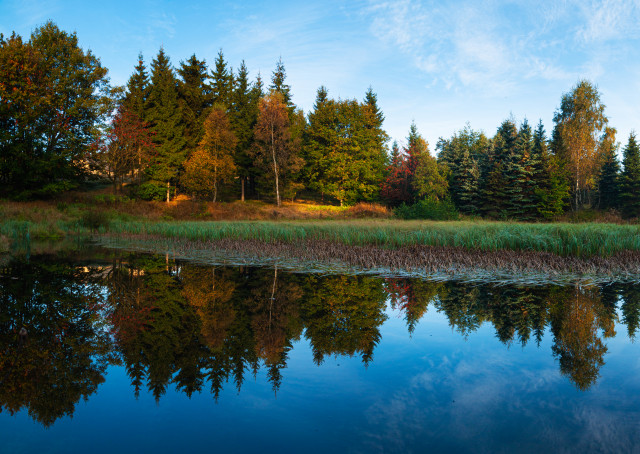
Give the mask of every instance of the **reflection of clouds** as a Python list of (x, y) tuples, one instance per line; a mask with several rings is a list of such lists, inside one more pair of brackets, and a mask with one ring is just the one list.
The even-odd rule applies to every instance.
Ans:
[(611, 389), (607, 395), (602, 392), (580, 393), (573, 390), (553, 366), (536, 370), (536, 364), (529, 369), (524, 365), (496, 355), (471, 359), (453, 358), (411, 378), (406, 387), (373, 404), (366, 412), (367, 424), (374, 429), (363, 436), (369, 443), (368, 452), (379, 452), (413, 452), (415, 448), (429, 448), (433, 451), (486, 452), (532, 452), (550, 448), (555, 452), (632, 452), (632, 447), (640, 441), (639, 411), (629, 403), (623, 389), (618, 390), (613, 406)]

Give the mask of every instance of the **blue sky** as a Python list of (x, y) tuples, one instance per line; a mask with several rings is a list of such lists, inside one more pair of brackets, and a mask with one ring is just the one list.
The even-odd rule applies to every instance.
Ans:
[(0, 31), (6, 35), (15, 30), (23, 37), (50, 18), (63, 30), (76, 31), (82, 48), (91, 49), (109, 70), (113, 84), (125, 84), (141, 51), (148, 63), (163, 45), (174, 65), (194, 54), (212, 64), (220, 48), (235, 69), (244, 58), (253, 78), (259, 72), (268, 80), (279, 57), (284, 61), (295, 102), (307, 112), (311, 109), (318, 86), (325, 85), (333, 97), (362, 99), (368, 86), (372, 85), (386, 118), (385, 127), (392, 138), (403, 140), (413, 120), (433, 148), (439, 136), (447, 137), (468, 123), (492, 136), (501, 121), (512, 115), (520, 123), (526, 116), (532, 124), (542, 118), (548, 133), (562, 94), (570, 90), (580, 78), (586, 78), (598, 85), (611, 125), (618, 129), (618, 140), (625, 143), (631, 130), (640, 129), (640, 0), (565, 0), (515, 1), (501, 0), (453, 1), (327, 1), (323, 2), (203, 1), (180, 2), (165, 0), (89, 2), (85, 0), (0, 0)]

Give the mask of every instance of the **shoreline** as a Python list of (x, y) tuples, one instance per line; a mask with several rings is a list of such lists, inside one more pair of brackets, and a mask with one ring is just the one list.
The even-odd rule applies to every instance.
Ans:
[(298, 242), (223, 239), (198, 241), (154, 235), (122, 235), (106, 234), (95, 238), (96, 243), (103, 247), (153, 253), (169, 254), (173, 257), (208, 264), (259, 266), (276, 266), (293, 271), (303, 272), (372, 274), (381, 276), (418, 277), (434, 280), (486, 281), (528, 284), (580, 284), (640, 281), (640, 251), (622, 251), (607, 257), (596, 256), (585, 258), (570, 256), (560, 256), (547, 252), (502, 250), (496, 251), (471, 250), (459, 247), (425, 246), (415, 245), (391, 249), (372, 245), (346, 245), (324, 240), (306, 240)]

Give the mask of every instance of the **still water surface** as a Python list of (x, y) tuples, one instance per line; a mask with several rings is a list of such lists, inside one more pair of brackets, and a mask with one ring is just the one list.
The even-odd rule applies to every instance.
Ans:
[[(634, 342), (640, 322), (640, 288), (629, 284), (589, 286), (520, 286), (288, 272), (275, 268), (206, 266), (160, 256), (99, 250), (77, 255), (33, 255), (8, 261), (0, 268), (0, 452), (176, 452), (198, 450), (225, 452), (541, 452), (638, 452), (640, 448), (640, 347)], [(26, 339), (18, 335), (22, 326), (28, 328)]]

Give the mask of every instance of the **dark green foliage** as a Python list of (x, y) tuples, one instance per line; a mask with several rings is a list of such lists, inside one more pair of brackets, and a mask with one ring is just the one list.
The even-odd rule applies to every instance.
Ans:
[(272, 74), (271, 84), (269, 87), (270, 90), (281, 94), (283, 97), (285, 103), (292, 113), (295, 106), (292, 102), (291, 93), (291, 86), (285, 83), (286, 77), (286, 71), (283, 63), (281, 57), (276, 64), (276, 68)]
[(143, 55), (139, 53), (138, 63), (134, 69), (134, 73), (130, 77), (127, 83), (127, 90), (123, 101), (123, 105), (126, 109), (135, 114), (142, 120), (144, 120), (146, 116), (146, 107), (149, 91), (149, 85), (150, 83), (146, 67), (144, 63)]
[(215, 67), (212, 71), (211, 77), (211, 100), (212, 104), (222, 104), (228, 109), (231, 105), (234, 86), (234, 79), (232, 70), (224, 59), (224, 55), (221, 49), (218, 53), (215, 63)]
[(233, 129), (238, 140), (234, 160), (237, 167), (241, 185), (241, 199), (244, 200), (247, 182), (257, 176), (257, 168), (253, 164), (253, 160), (248, 152), (253, 143), (253, 129), (257, 121), (258, 113), (258, 104), (259, 100), (262, 96), (262, 88), (260, 79), (251, 85), (248, 78), (248, 71), (243, 60), (241, 64), (236, 77), (235, 89), (232, 95), (232, 102), (230, 114)]
[(623, 152), (623, 165), (624, 169), (622, 173), (621, 184), (621, 192), (620, 197), (622, 205), (622, 212), (627, 217), (636, 217), (640, 216), (640, 149), (636, 140), (635, 133), (632, 132), (629, 137), (628, 142)]
[(509, 170), (510, 190), (511, 194), (509, 212), (509, 217), (521, 220), (533, 220), (537, 214), (537, 204), (536, 195), (537, 183), (534, 178), (534, 167), (532, 159), (532, 132), (526, 118), (519, 130), (516, 143), (515, 154), (512, 159), (510, 172)]
[(453, 220), (459, 217), (458, 211), (452, 201), (448, 200), (442, 200), (438, 201), (431, 199), (425, 199), (419, 201), (412, 205), (402, 204), (394, 210), (394, 214), (401, 219), (418, 219), (441, 220)]
[(627, 284), (622, 286), (621, 292), (622, 302), (621, 307), (622, 317), (622, 321), (627, 327), (629, 337), (633, 340), (635, 340), (635, 336), (637, 331), (640, 326), (640, 291), (636, 285), (632, 284)]
[(328, 99), (326, 88), (322, 87), (318, 91), (314, 111), (309, 114), (307, 128), (305, 132), (304, 143), (305, 174), (308, 187), (318, 192), (329, 195), (340, 202), (350, 204), (360, 201), (368, 201), (376, 199), (383, 176), (386, 154), (379, 146), (386, 136), (381, 130), (379, 124), (380, 117), (370, 104), (362, 104), (354, 100), (338, 100)]
[(9, 39), (0, 38), (0, 178), (2, 182), (2, 193), (19, 197), (47, 196), (71, 188), (84, 176), (89, 148), (98, 138), (99, 130), (112, 106), (110, 102), (111, 91), (108, 85), (107, 71), (90, 51), (85, 52), (79, 46), (77, 36), (60, 30), (53, 22), (47, 22), (32, 33), (30, 40), (26, 44), (15, 32)]
[(203, 135), (203, 123), (208, 110), (212, 104), (212, 95), (211, 90), (207, 82), (207, 68), (205, 60), (198, 60), (194, 54), (185, 62), (181, 62), (180, 68), (177, 71), (181, 79), (178, 83), (178, 89), (183, 119), (185, 125), (184, 134), (188, 154), (192, 153), (198, 145)]
[(179, 174), (187, 154), (183, 113), (179, 100), (177, 82), (168, 58), (161, 48), (159, 53), (152, 63), (152, 72), (147, 111), (147, 119), (154, 133), (154, 141), (157, 145), (156, 154), (148, 171), (149, 176), (152, 183), (166, 188), (166, 197), (169, 202), (171, 195), (170, 190), (171, 184), (178, 181)]
[(618, 149), (618, 145), (615, 141), (615, 129), (611, 128), (606, 129), (610, 133), (608, 137), (603, 138), (602, 145), (602, 153), (604, 161), (601, 168), (598, 181), (599, 207), (604, 210), (614, 208), (618, 208), (619, 204), (620, 190), (620, 165), (617, 154)]
[(468, 124), (461, 130), (456, 132), (451, 139), (440, 139), (436, 146), (438, 157), (438, 162), (449, 169), (448, 175), (449, 191), (452, 199), (458, 209), (465, 214), (478, 214), (482, 208), (482, 201), (483, 187), (489, 172), (491, 143), (482, 132), (474, 131)]

